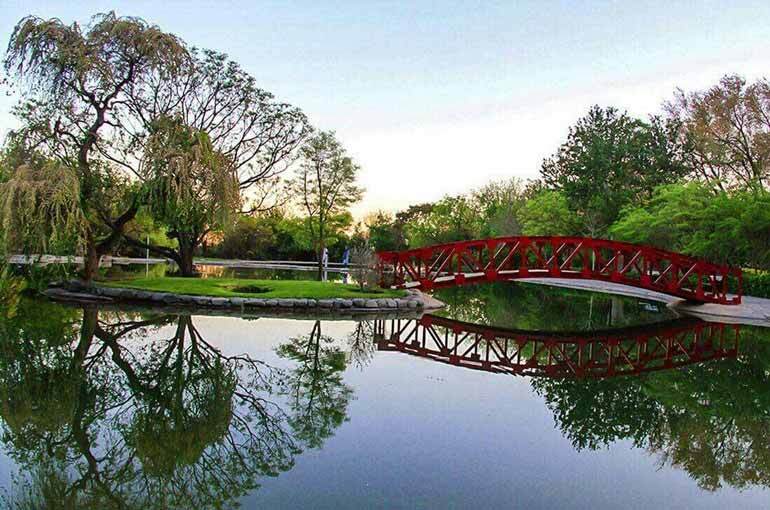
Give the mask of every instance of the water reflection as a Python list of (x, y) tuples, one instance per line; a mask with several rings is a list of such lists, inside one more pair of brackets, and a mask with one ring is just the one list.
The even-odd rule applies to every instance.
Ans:
[[(557, 428), (576, 450), (597, 450), (624, 440), (655, 456), (660, 465), (681, 468), (704, 489), (770, 487), (770, 335), (767, 330), (677, 318), (638, 301), (596, 297), (589, 312), (566, 304), (542, 303), (525, 292), (513, 291), (519, 306), (532, 299), (538, 311), (516, 310), (506, 316), (493, 294), (471, 299), (465, 309), (458, 300), (443, 316), (426, 315), (419, 319), (383, 319), (341, 323), (227, 319), (218, 339), (207, 338), (201, 317), (70, 308), (46, 302), (22, 300), (16, 317), (0, 319), (0, 415), (4, 448), (21, 474), (5, 503), (12, 508), (218, 508), (231, 506), (272, 477), (292, 469), (304, 450), (326, 447), (328, 457), (334, 460), (328, 441), (348, 419), (355, 391), (344, 371), (352, 366), (362, 370), (361, 379), (382, 359), (394, 364), (387, 380), (399, 385), (399, 370), (423, 371), (428, 364), (410, 364), (414, 356), (491, 373), (471, 375), (496, 378), (500, 399), (512, 391), (511, 379), (493, 373), (522, 375), (553, 416)], [(248, 341), (260, 339), (272, 325), (282, 337), (267, 357), (248, 347), (245, 353), (231, 354), (224, 337), (235, 332)], [(515, 325), (574, 324), (573, 332), (506, 327), (486, 323), (507, 321)], [(355, 408), (360, 413), (381, 413), (376, 400)], [(480, 302), (489, 308), (476, 324), (463, 319), (475, 314)], [(467, 420), (479, 420), (472, 402), (468, 402)], [(584, 330), (590, 312), (593, 330)], [(651, 319), (652, 325), (639, 326), (640, 319)], [(427, 399), (418, 386), (412, 392)], [(435, 380), (425, 384), (435, 391)]]
[(531, 376), (564, 377), (609, 377), (672, 369), (711, 360), (737, 357), (740, 326), (705, 322), (695, 319), (682, 319), (641, 327), (631, 327), (589, 332), (531, 332), (499, 328), (469, 323), (432, 315), (425, 315), (418, 319), (399, 319), (379, 320), (375, 322), (375, 339), (379, 350), (396, 351), (462, 367), (492, 372)]
[[(319, 321), (310, 336), (293, 338), (279, 348), (280, 355), (298, 362), (292, 371), (276, 367), (246, 355), (226, 355), (204, 339), (189, 315), (140, 316), (135, 314), (106, 313), (90, 307), (80, 311), (39, 303), (34, 316), (28, 308), (14, 320), (3, 322), (0, 331), (0, 395), (4, 443), (11, 456), (28, 476), (20, 482), (10, 504), (20, 508), (219, 508), (257, 487), (258, 480), (292, 468), (295, 456), (304, 449), (319, 447), (344, 420), (351, 391), (339, 375), (345, 365), (343, 352), (327, 347)], [(47, 320), (35, 319), (43, 311)]]

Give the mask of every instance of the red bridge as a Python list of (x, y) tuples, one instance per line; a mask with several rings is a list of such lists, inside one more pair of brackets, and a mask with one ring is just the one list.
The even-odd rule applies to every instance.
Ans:
[[(685, 299), (704, 303), (737, 304), (741, 302), (742, 275), (739, 269), (652, 247), (607, 240), (576, 237), (515, 236), (469, 241), (462, 241), (396, 252), (378, 252), (379, 268), (383, 283), (400, 287), (417, 286), (426, 289), (471, 283), (532, 278), (568, 278), (607, 281), (659, 292)], [(727, 294), (731, 287), (735, 294)]]
[(648, 326), (621, 328), (605, 331), (564, 333), (530, 332), (484, 326), (431, 315), (425, 315), (418, 319), (377, 319), (374, 324), (374, 337), (378, 350), (399, 352), (471, 369), (513, 375), (559, 378), (605, 378), (664, 370), (720, 359), (735, 358), (738, 352), (740, 326), (706, 322), (695, 319), (682, 319)]

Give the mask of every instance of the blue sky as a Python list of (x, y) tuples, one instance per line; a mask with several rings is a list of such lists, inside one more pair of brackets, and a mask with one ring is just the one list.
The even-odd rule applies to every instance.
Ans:
[[(224, 51), (255, 76), (262, 87), (303, 109), (320, 129), (334, 129), (363, 169), (361, 181), (369, 192), (355, 211), (359, 215), (377, 208), (392, 210), (480, 186), (490, 179), (537, 176), (539, 165), (563, 140), (569, 126), (593, 104), (613, 105), (642, 117), (657, 112), (676, 87), (695, 89), (709, 87), (725, 73), (739, 73), (752, 80), (770, 74), (770, 2), (653, 2), (455, 2), (303, 1), (268, 2), (134, 1), (118, 2), (0, 0), (0, 37), (3, 47), (16, 21), (27, 14), (85, 23), (93, 13), (114, 9), (120, 15), (140, 16), (184, 38), (189, 44)], [(7, 112), (13, 100), (0, 97), (0, 132), (14, 124)]]

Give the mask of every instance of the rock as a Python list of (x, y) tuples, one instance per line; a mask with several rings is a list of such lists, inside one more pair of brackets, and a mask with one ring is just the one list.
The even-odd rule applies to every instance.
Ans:
[(120, 297), (122, 293), (123, 289), (118, 288), (104, 287), (93, 287), (93, 293), (100, 295), (111, 297)]
[(232, 305), (240, 307), (244, 306), (246, 299), (241, 297), (234, 297), (229, 299)]
[(387, 305), (388, 300), (383, 298), (382, 299), (378, 299), (376, 300), (379, 308), (386, 308), (388, 307), (388, 303)]
[(367, 299), (364, 306), (366, 308), (379, 308), (379, 305), (376, 299)]
[(333, 305), (333, 301), (329, 299), (320, 299), (322, 300), (318, 300), (318, 306), (322, 308), (332, 308)]
[(278, 305), (278, 300), (274, 299), (270, 299), (266, 301), (265, 305), (268, 307), (277, 307)]
[(206, 306), (210, 305), (210, 298), (202, 296), (194, 296), (192, 300), (192, 303), (199, 306)]
[(294, 306), (297, 307), (301, 307), (303, 308), (307, 307), (307, 299), (295, 299), (294, 302)]
[(405, 299), (397, 299), (396, 302), (397, 308), (402, 309), (408, 308), (408, 304), (409, 302)]
[(151, 301), (156, 302), (162, 302), (164, 299), (167, 293), (151, 292), (149, 298)]
[(294, 299), (278, 299), (277, 302), (278, 302), (278, 306), (281, 307), (287, 308), (292, 307), (296, 304)]
[(229, 306), (230, 302), (228, 298), (218, 297), (211, 297), (210, 300), (212, 306), (222, 307)]
[(177, 295), (169, 293), (165, 293), (161, 299), (162, 302), (166, 304), (170, 304), (177, 303), (181, 301), (179, 297)]
[(387, 308), (397, 308), (397, 304), (395, 300), (393, 299), (385, 299)]
[(417, 301), (413, 300), (409, 300), (408, 303), (408, 308), (412, 309), (416, 309), (418, 306), (418, 305)]
[(358, 308), (362, 308), (365, 307), (366, 301), (366, 299), (360, 298), (356, 298), (352, 300), (354, 306)]
[(266, 305), (266, 300), (259, 298), (246, 298), (244, 302), (245, 307), (246, 306), (259, 307), (265, 307)]
[(315, 308), (317, 305), (317, 301), (314, 299), (307, 299), (306, 301), (308, 309), (309, 308)]
[(344, 308), (352, 308), (353, 305), (353, 301), (348, 299), (345, 299), (341, 300), (341, 307)]
[(143, 291), (139, 291), (135, 294), (136, 299), (144, 300), (148, 300), (150, 297), (151, 292)]

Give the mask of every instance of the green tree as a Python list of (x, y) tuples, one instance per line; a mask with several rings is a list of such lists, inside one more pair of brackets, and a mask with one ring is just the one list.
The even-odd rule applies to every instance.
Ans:
[(193, 254), (211, 229), (227, 228), (240, 208), (239, 184), (229, 158), (214, 149), (208, 134), (185, 125), (177, 118), (160, 117), (154, 123), (145, 150), (142, 172), (143, 182), (143, 200), (155, 218), (168, 227), (167, 236), (177, 241), (177, 250), (155, 246), (153, 250), (172, 259), (177, 263), (182, 276), (194, 276)]
[(520, 215), (523, 235), (577, 235), (580, 231), (580, 223), (574, 211), (570, 210), (567, 197), (562, 192), (545, 190), (538, 193), (526, 202), (520, 211)]
[[(83, 278), (89, 282), (96, 273), (101, 255), (110, 253), (118, 242), (125, 226), (136, 214), (138, 203), (115, 192), (115, 185), (125, 178), (112, 164), (117, 160), (111, 155), (112, 143), (134, 115), (126, 105), (130, 87), (160, 68), (174, 68), (186, 60), (188, 52), (177, 38), (138, 18), (118, 17), (110, 13), (95, 16), (85, 32), (78, 24), (66, 25), (57, 19), (46, 20), (32, 16), (24, 18), (17, 24), (11, 36), (4, 64), (5, 70), (17, 83), (25, 85), (22, 101), (15, 111), (23, 126), (14, 136), (21, 138), (27, 147), (33, 147), (46, 158), (57, 163), (57, 167), (31, 165), (35, 172), (14, 170), (13, 179), (34, 181), (27, 186), (33, 196), (45, 196), (49, 191), (40, 185), (42, 168), (60, 178), (44, 179), (52, 186), (61, 187), (63, 181), (70, 184), (65, 192), (70, 195), (69, 210), (76, 203), (84, 220), (78, 234), (84, 246), (85, 260)], [(44, 200), (28, 199), (24, 209), (45, 204)], [(121, 161), (123, 167), (134, 168), (130, 159)], [(20, 207), (10, 213), (22, 213)], [(42, 217), (51, 211), (42, 211)]]
[(301, 163), (294, 178), (289, 183), (289, 189), (296, 197), (306, 216), (306, 228), (316, 252), (318, 263), (318, 279), (323, 274), (322, 257), (329, 236), (340, 230), (333, 227), (334, 219), (347, 212), (347, 208), (361, 198), (364, 190), (356, 185), (356, 181), (359, 168), (347, 154), (333, 132), (320, 132), (311, 137), (301, 151)]
[(595, 106), (570, 129), (567, 140), (554, 155), (544, 161), (541, 170), (542, 179), (549, 188), (562, 192), (582, 223), (582, 232), (593, 237), (602, 236), (619, 215), (622, 208), (630, 203), (639, 203), (650, 196), (657, 185), (676, 181), (690, 171), (685, 158), (689, 149), (679, 135), (681, 127), (675, 120), (665, 122), (655, 116), (646, 122), (631, 117), (613, 108), (602, 108)]
[(625, 241), (651, 245), (708, 259), (716, 262), (762, 268), (770, 268), (770, 193), (761, 190), (729, 193), (720, 191), (715, 194), (709, 185), (693, 182), (683, 185), (666, 185), (656, 189), (651, 200), (644, 206), (626, 208), (621, 217), (610, 229), (611, 235), (615, 238)]

